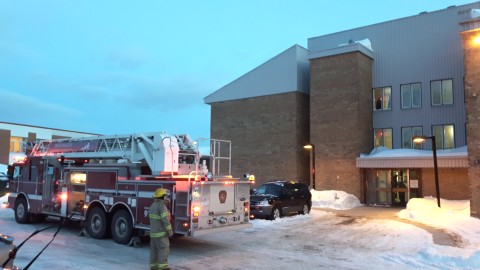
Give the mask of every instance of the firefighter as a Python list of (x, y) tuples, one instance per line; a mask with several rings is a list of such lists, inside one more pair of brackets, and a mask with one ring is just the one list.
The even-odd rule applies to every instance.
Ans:
[(169, 269), (168, 264), (169, 244), (170, 246), (169, 238), (173, 236), (173, 232), (169, 218), (169, 212), (165, 204), (164, 199), (167, 194), (167, 190), (163, 188), (158, 188), (153, 195), (154, 201), (149, 210), (150, 228), (150, 269)]

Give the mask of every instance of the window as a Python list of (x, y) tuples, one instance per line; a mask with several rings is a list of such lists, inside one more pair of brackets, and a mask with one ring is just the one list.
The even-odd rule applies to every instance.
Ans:
[(22, 146), (25, 139), (21, 137), (13, 137), (13, 135), (10, 139), (10, 152), (22, 152)]
[(374, 132), (374, 144), (375, 148), (383, 146), (384, 147), (392, 149), (392, 129), (388, 128), (386, 129), (375, 129)]
[(432, 133), (434, 137), (435, 135), (436, 145), (437, 149), (451, 149), (455, 147), (454, 144), (454, 126), (452, 125), (434, 125), (436, 126), (432, 126)]
[(385, 110), (391, 110), (391, 87), (385, 87), (381, 88), (377, 88), (373, 89), (373, 107), (374, 111)]
[(421, 106), (421, 84), (419, 83), (415, 83), (413, 84), (409, 84), (401, 85), (401, 97), (402, 109), (416, 108), (420, 108)]
[(449, 80), (442, 80), (432, 81), (431, 84), (431, 103), (436, 106), (439, 105), (449, 105), (453, 104), (453, 86), (452, 79), (447, 79)]
[(412, 138), (414, 136), (418, 136), (422, 135), (422, 127), (402, 127), (402, 148), (409, 148), (421, 149), (421, 144), (417, 143), (413, 143)]
[(86, 178), (86, 173), (84, 172), (72, 172), (70, 175), (70, 182), (72, 185), (72, 190), (75, 191), (81, 192), (85, 190)]
[(86, 181), (86, 173), (84, 172), (72, 172), (70, 176), (70, 183), (73, 185), (85, 185)]

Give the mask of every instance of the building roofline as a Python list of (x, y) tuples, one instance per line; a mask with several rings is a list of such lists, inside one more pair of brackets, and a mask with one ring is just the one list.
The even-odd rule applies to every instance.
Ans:
[(355, 44), (350, 44), (346, 45), (319, 51), (314, 52), (310, 52), (309, 56), (309, 60), (326, 57), (354, 52), (360, 52), (372, 59), (374, 59), (374, 52), (361, 43), (353, 43)]
[(478, 4), (480, 3), (480, 1), (476, 1), (478, 2), (474, 2), (462, 5), (451, 5), (445, 8), (437, 10), (420, 12), (419, 14), (409, 16), (395, 19), (381, 22), (375, 23), (368, 25), (358, 27), (344, 30), (317, 36), (308, 38), (308, 41), (319, 38), (323, 38), (327, 37), (331, 35), (337, 35), (340, 33), (348, 32), (352, 31), (356, 31), (360, 29), (371, 27), (384, 24), (387, 24), (403, 20), (411, 19), (412, 18), (441, 12), (445, 12), (445, 11), (450, 9), (455, 8), (455, 9), (473, 5)]
[(224, 89), (230, 85), (246, 77), (250, 74), (253, 73), (262, 67), (266, 65), (287, 51), (291, 50), (293, 48), (297, 47), (306, 51), (309, 52), (309, 50), (300, 45), (296, 44), (294, 44), (294, 45), (281, 52), (270, 58), (266, 61), (262, 63), (246, 73), (225, 85), (221, 87), (217, 90), (203, 98), (205, 104), (210, 104), (214, 102), (207, 102), (208, 99)]

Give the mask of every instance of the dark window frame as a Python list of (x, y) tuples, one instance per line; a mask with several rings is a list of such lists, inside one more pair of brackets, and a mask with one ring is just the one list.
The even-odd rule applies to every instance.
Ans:
[[(373, 130), (374, 148), (380, 147), (380, 146), (388, 148), (393, 149), (393, 145), (394, 137), (393, 128), (391, 127), (389, 128), (374, 128)], [(385, 146), (385, 130), (390, 130), (391, 138), (391, 147), (389, 147)], [(381, 145), (377, 146), (376, 143), (376, 138), (377, 138), (376, 134), (377, 130), (381, 130), (382, 132), (382, 141)]]
[[(373, 111), (391, 111), (393, 102), (392, 100), (393, 94), (393, 90), (392, 86), (384, 86), (382, 87), (378, 87), (372, 88), (372, 103)], [(385, 92), (386, 88), (390, 90), (388, 102), (385, 103), (384, 99), (385, 97)], [(382, 90), (381, 99), (376, 98), (376, 93), (377, 90)], [(390, 107), (385, 107), (385, 104), (388, 104), (389, 106)]]
[[(436, 146), (437, 150), (454, 149), (455, 147), (455, 125), (453, 124), (440, 124), (436, 125), (432, 125), (431, 128), (431, 134), (434, 136), (435, 136), (436, 144), (438, 144)], [(453, 139), (452, 137), (453, 144), (451, 148), (445, 148), (445, 127), (447, 126), (451, 126), (453, 129)], [(435, 135), (434, 128), (435, 127), (442, 127), (442, 135), (440, 139), (439, 136), (436, 136)]]
[[(401, 84), (400, 87), (400, 101), (401, 109), (417, 109), (422, 108), (422, 83), (420, 82), (412, 82), (414, 83)], [(414, 97), (412, 89), (413, 84), (414, 85), (419, 85), (420, 87), (420, 94), (419, 96), (420, 102), (419, 106), (414, 106)], [(404, 106), (403, 91), (403, 86), (409, 86), (410, 98), (409, 102), (409, 106)]]
[[(413, 143), (412, 137), (415, 136), (419, 135), (423, 135), (423, 127), (421, 126), (404, 126), (406, 127), (401, 127), (401, 145), (402, 149), (420, 149), (422, 148), (422, 144)], [(404, 138), (403, 134), (405, 129), (410, 129), (411, 131), (412, 136), (410, 136), (410, 148), (405, 148), (404, 145)], [(420, 128), (421, 130), (420, 134), (414, 134), (413, 129), (414, 128)]]
[[(431, 106), (437, 107), (438, 106), (450, 106), (454, 105), (454, 82), (453, 78), (450, 78), (446, 79), (442, 79), (434, 80), (430, 81), (430, 100)], [(445, 81), (451, 81), (451, 103), (446, 103), (444, 102), (444, 98), (443, 85)], [(432, 84), (436, 82), (440, 82), (440, 96), (441, 102), (438, 104), (434, 104), (433, 92), (434, 88), (433, 90)]]

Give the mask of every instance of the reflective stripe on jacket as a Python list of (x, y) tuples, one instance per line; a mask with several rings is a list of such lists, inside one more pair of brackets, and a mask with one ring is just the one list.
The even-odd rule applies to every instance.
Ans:
[(164, 237), (173, 235), (171, 224), (169, 220), (169, 213), (167, 208), (162, 200), (158, 199), (154, 199), (153, 203), (150, 207), (149, 213), (150, 225), (150, 237)]
[(156, 264), (150, 264), (150, 268), (153, 269), (166, 269), (168, 268), (168, 264), (163, 263), (160, 263)]

